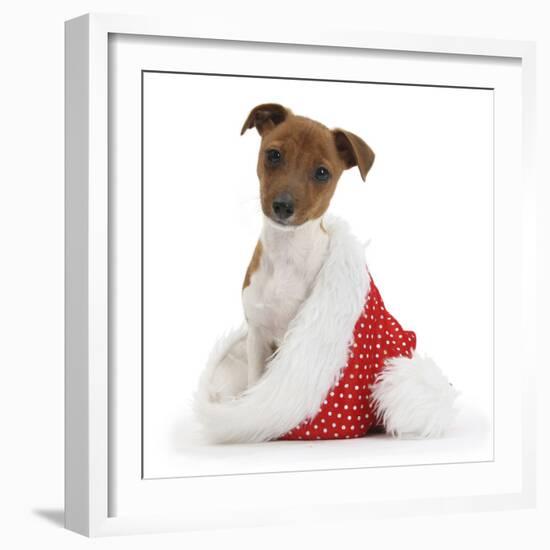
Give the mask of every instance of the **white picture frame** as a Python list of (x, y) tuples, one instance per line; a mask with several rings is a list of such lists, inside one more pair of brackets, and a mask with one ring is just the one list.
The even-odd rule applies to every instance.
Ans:
[[(284, 523), (289, 521), (356, 519), (376, 515), (398, 515), (527, 507), (534, 505), (535, 491), (535, 356), (534, 345), (536, 300), (535, 287), (535, 187), (532, 173), (535, 108), (535, 49), (533, 43), (478, 39), (386, 34), (367, 31), (339, 32), (285, 28), (274, 30), (199, 28), (183, 21), (114, 15), (86, 15), (66, 22), (66, 302), (65, 519), (67, 529), (92, 536)], [(443, 85), (485, 85), (507, 99), (521, 118), (521, 134), (506, 142), (506, 117), (497, 107), (494, 137), (502, 143), (501, 156), (495, 155), (495, 185), (507, 199), (496, 204), (495, 242), (507, 241), (514, 268), (503, 254), (497, 253), (497, 268), (508, 273), (506, 280), (495, 292), (495, 308), (503, 337), (495, 339), (495, 356), (504, 364), (520, 357), (521, 371), (512, 385), (512, 371), (501, 376), (502, 383), (496, 390), (496, 432), (499, 443), (508, 436), (498, 417), (506, 420), (503, 403), (511, 396), (521, 412), (516, 435), (496, 450), (492, 461), (457, 470), (458, 465), (446, 465), (382, 468), (377, 472), (376, 490), (372, 473), (358, 469), (250, 476), (202, 476), (179, 479), (143, 479), (140, 457), (129, 458), (127, 481), (115, 475), (113, 452), (115, 442), (111, 422), (115, 396), (109, 371), (112, 345), (109, 332), (110, 288), (110, 240), (109, 147), (110, 125), (109, 98), (113, 67), (109, 66), (109, 36), (189, 38), (210, 41), (220, 48), (229, 43), (261, 44), (269, 49), (284, 45), (288, 51), (331, 49), (362, 51), (384, 51), (400, 55), (406, 65), (407, 57), (420, 54), (438, 61)], [(499, 64), (514, 63), (519, 75), (517, 94), (509, 93), (514, 84), (497, 76)], [(496, 67), (495, 72), (458, 72), (457, 59), (465, 59)], [(368, 483), (375, 497), (339, 495), (338, 488), (347, 483), (359, 488)], [(113, 507), (114, 491), (125, 491), (124, 500), (134, 504), (125, 508)], [(162, 500), (166, 503), (157, 515), (143, 503)], [(515, 186), (504, 171), (510, 161), (518, 176)], [(284, 491), (297, 487), (301, 496), (290, 503)], [(514, 161), (502, 153), (519, 144), (520, 153)], [(210, 495), (235, 494), (239, 488), (242, 496), (213, 500)], [(461, 488), (452, 490), (449, 478), (454, 476)], [(513, 333), (515, 341), (507, 351), (503, 346)], [(400, 487), (382, 496), (388, 484)], [(415, 75), (420, 83), (430, 72)], [(504, 301), (511, 289), (514, 297)], [(320, 494), (328, 494), (329, 503)]]

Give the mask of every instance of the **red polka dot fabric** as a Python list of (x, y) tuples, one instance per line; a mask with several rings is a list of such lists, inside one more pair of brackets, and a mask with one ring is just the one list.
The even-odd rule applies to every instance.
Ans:
[(411, 357), (416, 345), (416, 334), (411, 331), (405, 331), (390, 313), (386, 310), (379, 292), (371, 279), (370, 287), (364, 309), (354, 328), (353, 342), (350, 348), (347, 365), (342, 369), (338, 382), (330, 389), (317, 414), (313, 419), (307, 419), (299, 425), (282, 436), (281, 440), (317, 440), (358, 438), (366, 435), (368, 431), (380, 424), (373, 410), (370, 386), (375, 382), (387, 359), (403, 356)]

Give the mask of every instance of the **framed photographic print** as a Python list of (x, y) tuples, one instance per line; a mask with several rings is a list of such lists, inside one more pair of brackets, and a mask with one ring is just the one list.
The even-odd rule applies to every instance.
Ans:
[[(535, 256), (534, 183), (531, 176), (534, 110), (534, 47), (531, 43), (490, 40), (285, 29), (267, 32), (194, 27), (176, 21), (126, 16), (88, 15), (66, 22), (66, 527), (89, 536), (317, 520), (359, 519), (364, 516), (525, 507), (534, 503), (534, 396)], [(395, 391), (395, 378), (368, 371), (389, 363), (388, 349), (398, 350), (395, 369), (409, 358), (422, 366), (413, 382)], [(267, 367), (255, 374), (256, 355), (263, 349)], [(213, 365), (229, 374), (218, 383), (211, 377)], [(387, 380), (387, 393), (376, 391), (374, 381)], [(347, 361), (336, 373), (328, 367), (342, 357)], [(357, 252), (360, 277), (351, 276)], [(436, 363), (442, 374), (428, 375)], [(428, 406), (438, 413), (422, 417)]]

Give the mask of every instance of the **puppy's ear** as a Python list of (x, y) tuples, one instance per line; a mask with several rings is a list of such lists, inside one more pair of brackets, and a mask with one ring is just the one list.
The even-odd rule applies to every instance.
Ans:
[(374, 161), (375, 155), (371, 148), (359, 137), (352, 133), (341, 129), (333, 129), (333, 133), (337, 150), (347, 169), (354, 166), (358, 166), (362, 179), (364, 180)]
[(279, 104), (270, 103), (256, 106), (249, 114), (241, 130), (241, 136), (247, 130), (255, 127), (260, 135), (263, 135), (270, 130), (285, 120), (291, 114), (290, 110)]

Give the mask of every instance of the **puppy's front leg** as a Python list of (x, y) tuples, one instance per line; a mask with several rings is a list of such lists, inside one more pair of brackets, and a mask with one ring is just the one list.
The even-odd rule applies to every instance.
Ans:
[(260, 329), (253, 325), (249, 324), (248, 330), (247, 343), (248, 369), (248, 387), (250, 388), (253, 384), (257, 382), (263, 373), (268, 358), (270, 354), (270, 347)]

